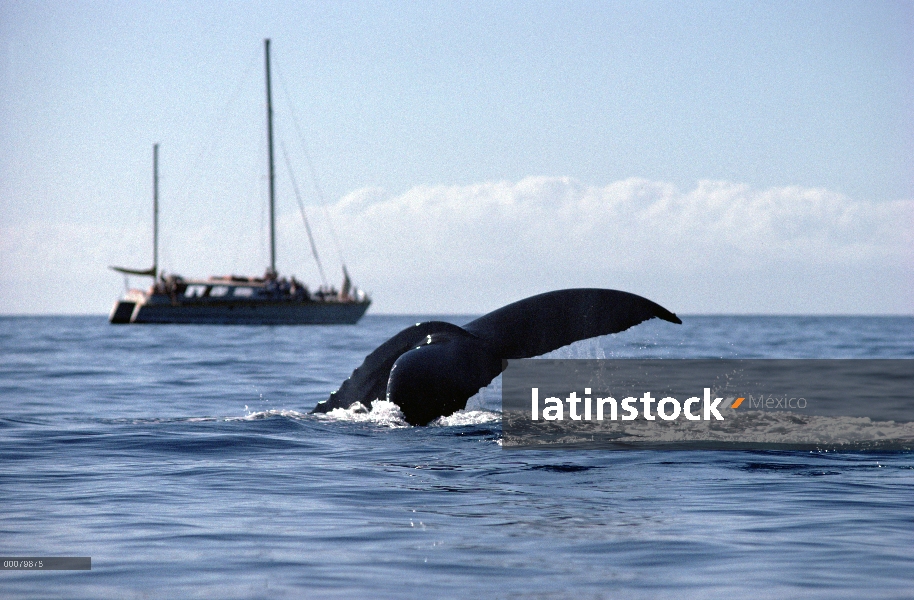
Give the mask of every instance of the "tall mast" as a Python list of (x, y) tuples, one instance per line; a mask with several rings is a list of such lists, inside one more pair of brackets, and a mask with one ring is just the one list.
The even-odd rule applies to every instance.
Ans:
[(153, 192), (154, 198), (153, 215), (154, 219), (153, 244), (153, 259), (152, 275), (155, 281), (158, 276), (157, 264), (158, 248), (158, 152), (159, 144), (155, 143), (153, 147)]
[(275, 255), (275, 199), (274, 192), (275, 178), (273, 148), (273, 116), (271, 98), (270, 57), (270, 39), (264, 39), (265, 52), (266, 80), (267, 133), (268, 141), (269, 173), (270, 226), (270, 270), (276, 274)]

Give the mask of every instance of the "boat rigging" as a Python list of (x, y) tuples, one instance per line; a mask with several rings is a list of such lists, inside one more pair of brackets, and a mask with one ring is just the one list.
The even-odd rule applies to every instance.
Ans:
[(328, 286), (318, 253), (284, 146), (283, 151), (310, 243), (324, 285), (312, 293), (306, 285), (292, 277), (280, 277), (276, 268), (275, 197), (275, 175), (272, 94), (270, 60), (270, 39), (264, 39), (266, 86), (267, 138), (269, 173), (270, 263), (262, 277), (214, 276), (207, 279), (187, 279), (174, 274), (164, 275), (158, 269), (158, 143), (153, 145), (153, 266), (147, 270), (111, 266), (113, 270), (126, 274), (153, 277), (153, 285), (146, 291), (132, 289), (114, 305), (109, 319), (112, 324), (145, 323), (217, 324), (354, 324), (363, 316), (372, 301), (367, 293), (352, 286), (346, 266), (342, 264), (343, 282), (340, 291)]

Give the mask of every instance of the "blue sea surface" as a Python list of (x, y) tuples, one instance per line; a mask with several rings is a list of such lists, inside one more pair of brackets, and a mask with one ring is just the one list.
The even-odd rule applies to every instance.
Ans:
[[(306, 414), (340, 384), (372, 349), (402, 328), (430, 316), (367, 316), (355, 327), (112, 326), (102, 317), (2, 317), (0, 330), (0, 556), (92, 556), (92, 571), (0, 571), (1, 598), (684, 598), (914, 598), (914, 454), (692, 450), (503, 450), (499, 406), (491, 394), (474, 399), (471, 411), (428, 427), (407, 427), (393, 414), (314, 416)], [(914, 358), (914, 317), (741, 317), (686, 316), (682, 327), (654, 320), (625, 332), (572, 346), (565, 357), (762, 358)], [(471, 318), (443, 317), (461, 325)]]

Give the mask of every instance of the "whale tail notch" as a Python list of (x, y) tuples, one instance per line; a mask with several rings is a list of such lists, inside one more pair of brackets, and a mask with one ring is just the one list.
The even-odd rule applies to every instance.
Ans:
[(373, 401), (386, 398), (388, 382), (393, 365), (401, 355), (421, 345), (436, 333), (456, 331), (466, 336), (466, 332), (459, 327), (450, 323), (438, 321), (430, 321), (415, 324), (403, 330), (388, 340), (368, 355), (360, 366), (354, 370), (351, 376), (342, 383), (338, 390), (332, 393), (328, 399), (317, 404), (312, 413), (325, 413), (337, 408), (349, 408), (353, 403), (360, 402), (369, 409)]

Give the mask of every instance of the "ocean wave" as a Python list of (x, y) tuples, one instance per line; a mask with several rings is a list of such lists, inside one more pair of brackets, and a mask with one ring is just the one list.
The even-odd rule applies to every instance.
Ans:
[(279, 409), (270, 409), (261, 411), (249, 412), (245, 415), (240, 417), (226, 417), (224, 421), (250, 421), (275, 417), (282, 417), (300, 420), (308, 418), (308, 414), (293, 410)]
[(748, 411), (722, 421), (697, 421), (685, 423), (665, 422), (659, 427), (644, 421), (635, 426), (626, 428), (626, 434), (658, 441), (700, 440), (766, 443), (799, 443), (850, 444), (868, 441), (914, 441), (914, 423), (900, 423), (892, 421), (874, 421), (867, 417), (803, 415), (791, 412)]
[[(914, 444), (914, 422), (876, 421), (864, 417), (803, 415), (791, 412), (747, 411), (721, 421), (649, 421), (642, 419), (627, 422), (613, 421), (538, 424), (533, 429), (512, 413), (505, 428), (506, 445), (552, 444), (576, 444), (601, 441), (621, 444), (686, 443), (764, 444), (794, 446), (842, 446), (853, 448), (870, 445), (907, 447)], [(518, 430), (511, 426), (520, 423)]]

